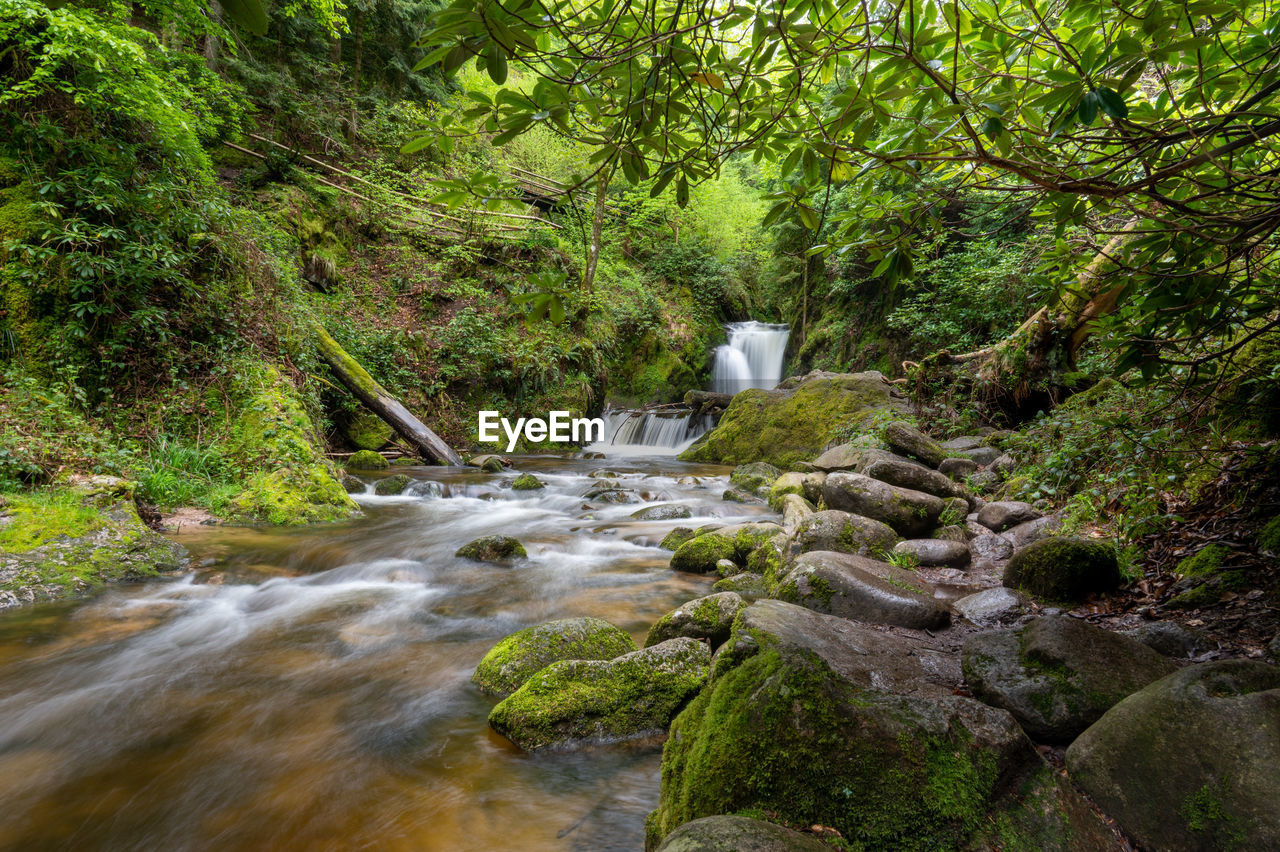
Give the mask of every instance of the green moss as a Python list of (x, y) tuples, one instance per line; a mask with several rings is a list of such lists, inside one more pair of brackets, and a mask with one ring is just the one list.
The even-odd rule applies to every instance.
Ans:
[(515, 691), (534, 674), (554, 662), (570, 659), (587, 660), (610, 660), (636, 650), (636, 645), (628, 633), (603, 619), (584, 617), (547, 622), (513, 633), (496, 644), (485, 656), (475, 670), (471, 681), (485, 693), (505, 696)]
[(535, 476), (528, 473), (523, 473), (517, 477), (511, 486), (513, 490), (537, 490), (545, 487), (544, 483)]
[(353, 446), (358, 450), (376, 451), (388, 443), (394, 437), (394, 430), (375, 414), (365, 411), (361, 411), (352, 417), (348, 423), (345, 430), (348, 438)]
[(1265, 525), (1259, 533), (1257, 539), (1259, 549), (1274, 555), (1280, 555), (1280, 516), (1277, 516)]
[(380, 454), (371, 450), (361, 450), (349, 457), (344, 466), (350, 470), (382, 470), (389, 466), (385, 458)]
[(4, 519), (0, 528), (0, 551), (15, 553), (28, 551), (60, 538), (76, 538), (103, 528), (108, 523), (97, 506), (85, 503), (80, 494), (63, 490), (43, 490), (29, 493), (5, 495), (6, 506), (0, 514)]
[(1225, 571), (1205, 582), (1178, 594), (1164, 605), (1176, 609), (1197, 609), (1211, 606), (1219, 602), (1225, 592), (1243, 588), (1248, 585), (1247, 575), (1242, 571)]
[(674, 551), (669, 566), (675, 570), (706, 574), (716, 572), (718, 562), (722, 559), (734, 560), (737, 553), (735, 541), (717, 533), (708, 533), (691, 539), (682, 544)]
[(387, 496), (388, 495), (398, 495), (404, 492), (412, 480), (407, 475), (401, 474), (396, 474), (380, 480), (375, 484), (374, 490), (375, 494)]
[(1220, 790), (1218, 784), (1201, 786), (1198, 790), (1185, 798), (1178, 812), (1191, 831), (1204, 836), (1203, 840), (1213, 848), (1227, 850), (1236, 849), (1247, 836), (1246, 830), (1237, 825), (1233, 825), (1233, 819), (1224, 807), (1222, 798), (1229, 796), (1229, 785), (1223, 781)]
[(686, 527), (676, 527), (666, 534), (658, 546), (661, 548), (670, 551), (676, 550), (681, 545), (695, 537), (695, 531)]
[(1070, 603), (1082, 601), (1089, 593), (1112, 591), (1122, 582), (1115, 547), (1107, 543), (1062, 537), (1038, 541), (1018, 551), (1008, 565), (1004, 577), (1004, 585), (1026, 591), (1048, 601)]
[(527, 552), (522, 543), (513, 537), (502, 535), (491, 535), (478, 538), (460, 547), (455, 553), (456, 557), (469, 559), (475, 561), (489, 562), (500, 561), (512, 558), (527, 558)]
[(1176, 571), (1180, 574), (1191, 577), (1206, 576), (1216, 573), (1220, 568), (1224, 559), (1230, 552), (1229, 548), (1220, 544), (1212, 544), (1203, 548), (1193, 555), (1185, 558), (1179, 562)]

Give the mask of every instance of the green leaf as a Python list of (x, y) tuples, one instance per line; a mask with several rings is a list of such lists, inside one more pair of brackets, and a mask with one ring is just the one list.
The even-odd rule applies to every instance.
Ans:
[(1095, 90), (1094, 94), (1102, 111), (1113, 119), (1120, 120), (1128, 117), (1129, 111), (1122, 97), (1112, 89), (1105, 87), (1101, 87)]
[(981, 128), (982, 132), (988, 139), (995, 140), (1002, 134), (1004, 129), (1002, 121), (997, 117), (993, 116), (986, 119)]
[(221, 4), (223, 12), (234, 22), (257, 35), (262, 36), (266, 35), (269, 22), (265, 8), (260, 0), (224, 0)]
[(682, 175), (677, 185), (677, 191), (676, 198), (678, 206), (683, 209), (688, 205), (689, 199), (689, 185), (686, 177)]
[(491, 44), (486, 54), (486, 67), (489, 75), (494, 83), (501, 85), (505, 83), (508, 75), (508, 67), (506, 55), (501, 46), (495, 42)]
[(1097, 95), (1093, 92), (1088, 92), (1082, 98), (1076, 111), (1076, 116), (1081, 123), (1087, 126), (1091, 125), (1095, 119), (1099, 108), (1099, 100)]

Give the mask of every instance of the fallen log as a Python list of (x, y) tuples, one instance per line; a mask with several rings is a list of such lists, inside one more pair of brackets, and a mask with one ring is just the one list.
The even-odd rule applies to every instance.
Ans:
[(338, 380), (359, 399), (410, 444), (424, 458), (441, 464), (460, 466), (464, 463), (456, 452), (389, 393), (331, 337), (319, 322), (314, 322), (313, 329), (318, 350)]
[(731, 394), (713, 392), (698, 390), (690, 390), (685, 394), (683, 402), (692, 409), (695, 414), (701, 414), (708, 413), (717, 408), (726, 410), (733, 398)]

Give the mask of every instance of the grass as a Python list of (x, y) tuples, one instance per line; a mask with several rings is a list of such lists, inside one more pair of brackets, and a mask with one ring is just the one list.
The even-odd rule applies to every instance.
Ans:
[(197, 506), (214, 509), (227, 504), (240, 490), (235, 474), (227, 460), (216, 447), (197, 443), (191, 444), (162, 436), (149, 447), (137, 470), (140, 497), (159, 507)]

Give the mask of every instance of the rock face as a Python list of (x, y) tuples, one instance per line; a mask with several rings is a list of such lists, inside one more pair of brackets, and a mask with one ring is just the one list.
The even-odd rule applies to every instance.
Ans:
[(820, 551), (836, 551), (867, 556), (890, 551), (900, 539), (892, 528), (880, 521), (837, 510), (828, 510), (814, 513), (800, 520), (795, 529), (794, 540), (800, 552)]
[(670, 563), (671, 569), (695, 573), (715, 573), (719, 560), (726, 559), (733, 560), (736, 554), (736, 548), (733, 540), (717, 532), (697, 536), (679, 545), (674, 551)]
[[(1021, 848), (1064, 848), (1062, 837), (1073, 836), (1080, 849), (1106, 848), (1085, 818), (1078, 822), (1064, 799), (1036, 817), (1051, 824), (1034, 830), (1010, 800), (1058, 802), (1051, 773), (1008, 713), (950, 693), (944, 655), (846, 621), (817, 615), (776, 601), (761, 601), (741, 611), (732, 637), (716, 659), (711, 682), (674, 721), (664, 752), (660, 801), (647, 826), (649, 849), (690, 819), (757, 808), (788, 824), (819, 824), (836, 828), (853, 848), (930, 850), (985, 846), (981, 834), (992, 826), (1025, 839)], [(912, 691), (909, 696), (889, 693), (897, 687)]]
[(852, 554), (819, 551), (801, 555), (776, 592), (778, 598), (818, 611), (850, 619), (915, 628), (934, 628), (949, 623), (949, 610), (934, 600), (931, 586), (908, 571)]
[(522, 543), (513, 537), (502, 535), (491, 535), (476, 539), (462, 546), (455, 552), (455, 556), (481, 562), (499, 562), (515, 558), (527, 558), (527, 553)]
[(1112, 545), (1080, 539), (1060, 537), (1038, 541), (1017, 552), (1008, 564), (1003, 579), (1004, 586), (1021, 589), (1046, 600), (1064, 602), (1080, 602), (1089, 594), (1112, 591), (1120, 585), (1121, 579), (1115, 549)]
[(542, 669), (493, 709), (488, 719), (492, 728), (526, 751), (587, 741), (610, 741), (662, 732), (684, 703), (704, 685), (709, 670), (710, 652), (704, 643), (691, 639), (677, 638), (606, 661), (563, 660)]
[(1067, 616), (1044, 616), (1019, 629), (971, 635), (964, 644), (963, 659), (965, 678), (978, 699), (1010, 711), (1031, 737), (1044, 742), (1068, 743), (1122, 699), (1174, 670), (1175, 664), (1134, 639), (1096, 627)]
[(935, 526), (943, 508), (943, 501), (936, 496), (890, 485), (861, 474), (840, 472), (828, 475), (823, 485), (823, 497), (829, 507), (846, 511), (886, 523), (901, 535), (911, 537), (925, 534)]
[(996, 532), (1001, 532), (1028, 521), (1032, 521), (1041, 517), (1041, 513), (1028, 503), (1016, 501), (1002, 501), (985, 504), (979, 511), (977, 520), (980, 524)]
[(942, 446), (919, 430), (909, 424), (901, 422), (892, 422), (885, 429), (885, 439), (892, 450), (918, 460), (936, 469), (947, 456), (947, 452)]
[(737, 815), (717, 815), (692, 821), (679, 827), (657, 848), (656, 852), (831, 852), (831, 847), (811, 835), (807, 835), (770, 823)]
[(728, 637), (735, 616), (746, 604), (739, 595), (730, 590), (692, 600), (660, 618), (651, 628), (645, 642), (646, 648), (674, 638), (683, 637), (707, 641), (712, 649), (719, 647)]
[(678, 457), (683, 460), (727, 464), (738, 464), (762, 460), (784, 468), (816, 456), (836, 429), (851, 422), (870, 422), (877, 412), (900, 409), (904, 405), (890, 396), (889, 386), (878, 372), (854, 374), (814, 373), (791, 386), (772, 390), (751, 389), (736, 394), (716, 428)]
[(592, 616), (551, 621), (521, 630), (502, 639), (485, 655), (472, 676), (472, 682), (487, 694), (502, 696), (510, 695), (534, 674), (552, 663), (564, 660), (610, 660), (636, 650), (635, 644), (628, 633), (604, 620)]
[(665, 520), (686, 519), (692, 517), (692, 511), (689, 506), (678, 504), (662, 504), (644, 508), (632, 513), (631, 517), (638, 520), (660, 521)]
[(935, 538), (933, 539), (919, 539), (903, 541), (894, 546), (893, 553), (912, 558), (918, 565), (942, 567), (966, 567), (970, 560), (970, 552), (967, 543)]
[(1071, 777), (1144, 848), (1167, 850), (1280, 849), (1280, 668), (1256, 661), (1230, 660), (1193, 665), (1169, 675), (1120, 702), (1075, 741), (1065, 755)]

